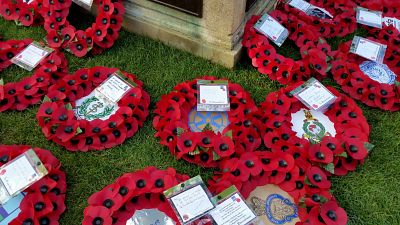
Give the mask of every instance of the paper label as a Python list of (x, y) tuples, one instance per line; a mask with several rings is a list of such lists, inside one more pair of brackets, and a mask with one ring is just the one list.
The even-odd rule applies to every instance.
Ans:
[(289, 5), (300, 10), (304, 12), (307, 12), (308, 8), (312, 5), (311, 4), (303, 0), (291, 0), (289, 3)]
[(310, 141), (311, 143), (315, 144), (320, 142), (324, 136), (330, 136), (335, 137), (336, 133), (335, 127), (333, 122), (325, 115), (322, 112), (310, 110), (304, 108), (296, 112), (291, 114), (292, 131), (296, 132), (296, 136)]
[(323, 19), (332, 19), (333, 17), (333, 15), (323, 8), (318, 7), (314, 6), (312, 6), (307, 10), (307, 14), (311, 15), (309, 16), (314, 16)]
[(266, 21), (261, 27), (261, 31), (262, 30), (274, 41), (278, 40), (278, 39), (284, 31), (286, 29), (281, 24), (271, 17), (269, 16)]
[(30, 44), (23, 50), (11, 59), (12, 62), (17, 65), (21, 67), (30, 71), (35, 68), (38, 64), (52, 52), (52, 49), (41, 47), (39, 43), (34, 42)]
[(256, 216), (241, 197), (237, 193), (217, 205), (215, 209), (210, 212), (210, 214), (218, 225), (243, 225), (247, 224), (256, 218)]
[(99, 86), (95, 89), (95, 96), (99, 98), (105, 98), (104, 100), (112, 103), (116, 103), (133, 87), (129, 83), (125, 82), (121, 77), (116, 74), (113, 74)]
[(366, 61), (361, 64), (360, 65), (360, 70), (369, 77), (373, 80), (377, 81), (377, 82), (385, 84), (389, 84), (391, 85), (395, 83), (397, 75), (391, 70), (390, 69), (387, 65), (378, 63), (371, 61)]
[(93, 91), (92, 93), (76, 101), (75, 105), (76, 105), (74, 110), (75, 116), (79, 119), (84, 119), (90, 121), (97, 119), (106, 120), (110, 118), (119, 108), (118, 104), (114, 103), (110, 103), (109, 101), (105, 101), (104, 102), (102, 98), (97, 98), (94, 93)]
[(171, 200), (179, 214), (184, 223), (197, 217), (214, 208), (214, 206), (210, 200), (204, 189), (199, 185), (191, 188), (179, 194), (172, 197)]
[(93, 0), (73, 0), (73, 2), (82, 7), (86, 9), (86, 10), (90, 10), (92, 6), (93, 2)]
[(201, 103), (206, 104), (228, 104), (228, 97), (227, 86), (225, 85), (200, 85), (200, 97)]
[(249, 197), (246, 200), (247, 202), (254, 210), (259, 219), (260, 220), (252, 224), (256, 225), (294, 225), (300, 221), (298, 217), (298, 209), (290, 195), (275, 185), (269, 184), (267, 185), (258, 187), (251, 192)]
[(356, 14), (357, 21), (358, 23), (374, 27), (378, 28), (382, 28), (382, 12), (376, 11), (371, 11), (367, 9), (360, 7), (358, 7), (357, 10), (357, 16)]
[(144, 209), (140, 210), (136, 210), (133, 216), (126, 223), (126, 225), (175, 225), (176, 223), (163, 212), (158, 210), (159, 209)]
[(24, 193), (20, 193), (8, 201), (4, 205), (0, 206), (0, 225), (7, 225), (11, 223), (18, 215), (21, 211), (19, 207), (21, 202), (23, 199), (25, 195)]
[(356, 48), (354, 53), (368, 59), (375, 61), (378, 59), (381, 48), (382, 45), (378, 43), (365, 39), (362, 38), (358, 43), (357, 48)]

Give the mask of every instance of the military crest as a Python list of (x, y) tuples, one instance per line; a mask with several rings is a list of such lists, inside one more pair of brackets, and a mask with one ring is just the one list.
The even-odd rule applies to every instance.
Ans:
[(118, 107), (116, 104), (113, 104), (107, 103), (98, 98), (93, 94), (90, 95), (78, 100), (76, 103), (76, 107), (74, 110), (76, 116), (81, 119), (85, 119), (91, 121), (91, 120), (100, 119), (105, 120), (109, 118), (112, 114), (114, 114)]
[(289, 223), (298, 217), (298, 211), (297, 206), (288, 199), (278, 194), (271, 194), (264, 200), (258, 197), (254, 196), (250, 199), (253, 208), (257, 216), (266, 216), (271, 223), (280, 225), (282, 224)]
[(207, 127), (211, 129), (216, 133), (221, 132), (229, 125), (229, 121), (227, 112), (218, 112), (200, 111), (200, 112), (195, 109), (193, 109), (189, 114), (189, 128), (190, 128), (192, 132), (201, 132)]

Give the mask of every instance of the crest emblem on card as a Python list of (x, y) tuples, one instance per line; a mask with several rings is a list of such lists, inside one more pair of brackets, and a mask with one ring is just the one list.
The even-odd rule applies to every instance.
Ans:
[(83, 118), (89, 120), (100, 119), (108, 117), (112, 114), (115, 108), (116, 107), (112, 105), (108, 105), (99, 100), (95, 95), (84, 100), (80, 105), (76, 107), (76, 114), (81, 118)]
[(324, 136), (333, 136), (328, 132), (326, 132), (326, 129), (322, 123), (317, 120), (319, 119), (314, 118), (310, 110), (304, 110), (304, 114), (306, 118), (303, 122), (304, 122), (302, 128), (305, 133), (303, 134), (303, 138), (307, 139), (308, 140), (312, 143), (319, 143)]
[(390, 68), (385, 65), (381, 64), (371, 61), (366, 61), (360, 64), (360, 70), (369, 77), (373, 80), (374, 80), (380, 83), (387, 84), (394, 84), (396, 79), (396, 74), (391, 71)]
[(298, 210), (295, 204), (288, 199), (278, 194), (270, 194), (265, 201), (257, 197), (252, 197), (251, 202), (253, 205), (254, 210), (257, 216), (261, 216), (266, 215), (269, 221), (273, 223), (273, 224), (277, 224), (281, 225), (282, 224), (289, 223), (293, 220), (298, 217)]
[(215, 133), (220, 132), (221, 132), (229, 125), (228, 114), (225, 112), (218, 112), (200, 111), (200, 112), (195, 109), (193, 109), (189, 114), (189, 128), (190, 128), (192, 132), (199, 132), (203, 131), (207, 126), (208, 129), (212, 129)]

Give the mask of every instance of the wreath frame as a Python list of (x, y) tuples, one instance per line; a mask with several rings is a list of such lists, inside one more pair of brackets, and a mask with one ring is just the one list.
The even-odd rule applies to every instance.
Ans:
[(97, 67), (80, 69), (73, 74), (69, 75), (50, 87), (46, 99), (40, 107), (36, 115), (37, 120), (46, 138), (58, 144), (71, 151), (78, 151), (101, 150), (121, 144), (127, 139), (133, 136), (143, 124), (149, 114), (150, 95), (143, 89), (141, 81), (137, 79), (134, 75), (124, 72), (123, 73), (128, 80), (137, 84), (121, 98), (118, 103), (119, 109), (109, 118), (105, 120), (96, 119), (91, 121), (76, 118), (73, 111), (75, 105), (75, 101), (90, 94), (92, 91), (112, 74), (118, 70), (118, 68)]
[[(58, 159), (54, 157), (50, 151), (38, 148), (32, 148), (38, 156), (48, 171), (48, 175), (47, 175), (23, 191), (27, 193), (20, 205), (21, 211), (15, 219), (11, 221), (10, 225), (31, 224), (49, 224), (58, 223), (60, 216), (66, 209), (65, 202), (67, 185), (66, 184), (66, 175), (61, 169), (61, 163)], [(31, 148), (30, 146), (20, 145), (0, 145), (0, 166), (1, 166), (15, 158)]]

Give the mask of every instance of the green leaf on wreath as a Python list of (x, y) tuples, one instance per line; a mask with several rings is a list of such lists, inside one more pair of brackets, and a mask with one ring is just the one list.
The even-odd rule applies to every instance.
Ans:
[(400, 82), (399, 81), (395, 81), (395, 85), (399, 87), (400, 87)]
[(326, 71), (327, 72), (328, 72), (332, 69), (332, 65), (330, 64), (328, 64)]
[(65, 105), (65, 108), (68, 110), (73, 110), (73, 108), (71, 104), (72, 103), (69, 103)]
[(210, 123), (207, 123), (205, 127), (204, 127), (202, 131), (204, 132), (205, 131), (213, 131), (213, 129)]
[(309, 186), (313, 186), (313, 185), (308, 178), (309, 177), (305, 177), (304, 183), (308, 185)]
[(191, 155), (195, 155), (200, 154), (200, 150), (197, 146), (193, 152), (191, 152)]
[(343, 153), (336, 155), (338, 156), (346, 158), (348, 158), (348, 156), (347, 152), (344, 151)]
[(185, 132), (186, 131), (182, 128), (178, 127), (176, 128), (177, 130), (177, 135), (178, 137), (182, 135), (181, 134)]
[(320, 37), (318, 42), (324, 44), (322, 43), (326, 43), (327, 42), (323, 39), (321, 38)]
[(328, 163), (330, 164), (324, 165), (321, 167), (324, 168), (324, 169), (332, 174), (334, 174), (334, 164), (332, 163)]
[(225, 168), (223, 171), (223, 173), (225, 173), (229, 172), (230, 169), (229, 168)]
[(4, 83), (3, 79), (0, 79), (0, 85), (4, 85)]
[(75, 135), (77, 135), (83, 132), (81, 128), (79, 126), (76, 131)]
[(365, 141), (364, 146), (368, 152), (369, 154), (370, 152), (370, 150), (371, 152), (374, 147), (374, 145), (368, 142), (366, 142)]
[(215, 161), (220, 159), (220, 157), (217, 153), (213, 152), (213, 160)]
[(321, 195), (319, 195), (320, 199), (320, 203), (323, 204), (329, 201), (328, 200), (328, 199)]
[(46, 95), (46, 97), (45, 95), (42, 102), (44, 103), (47, 102), (52, 102), (50, 98)]
[(226, 136), (232, 139), (233, 139), (233, 134), (232, 130), (230, 130), (224, 134)]

